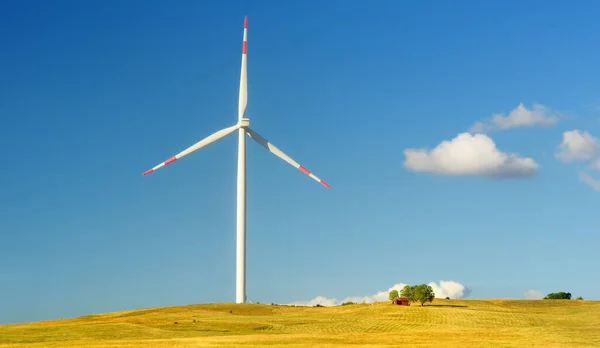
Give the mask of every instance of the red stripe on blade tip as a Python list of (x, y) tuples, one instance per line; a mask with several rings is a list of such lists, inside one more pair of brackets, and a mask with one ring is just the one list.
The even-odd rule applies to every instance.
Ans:
[(169, 164), (177, 160), (178, 159), (174, 156), (170, 158), (164, 162), (165, 165)]
[(330, 185), (325, 182), (321, 180), (320, 183), (328, 188), (330, 188)]
[(152, 170), (154, 169), (150, 169), (148, 170), (142, 174), (144, 176), (154, 171)]
[(304, 173), (308, 175), (310, 174), (310, 171), (309, 171), (305, 168), (303, 166), (299, 166), (299, 168), (298, 169)]
[(246, 29), (248, 25), (248, 20), (247, 16), (245, 16), (244, 23), (244, 28)]

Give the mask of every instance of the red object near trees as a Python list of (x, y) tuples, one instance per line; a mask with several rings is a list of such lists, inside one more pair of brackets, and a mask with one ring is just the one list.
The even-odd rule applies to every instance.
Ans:
[(399, 298), (393, 301), (392, 302), (392, 303), (398, 305), (402, 305), (409, 306), (410, 304), (409, 300), (406, 298)]

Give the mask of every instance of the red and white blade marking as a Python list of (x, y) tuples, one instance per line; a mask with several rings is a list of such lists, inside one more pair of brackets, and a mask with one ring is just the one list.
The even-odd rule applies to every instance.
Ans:
[(192, 152), (197, 150), (218, 140), (230, 134), (239, 129), (239, 125), (235, 125), (216, 132), (193, 145), (174, 156), (152, 168), (148, 170), (142, 174), (144, 176), (155, 171), (160, 168), (173, 162), (180, 158), (184, 157)]
[(143, 173), (143, 176), (147, 175), (160, 168), (177, 160), (178, 159), (177, 156), (174, 156), (156, 166), (151, 169), (150, 169)]
[(298, 169), (302, 172), (323, 185), (328, 188), (331, 186), (325, 182), (312, 173), (304, 167), (299, 164), (271, 143), (261, 136), (254, 131), (249, 128), (245, 128), (248, 135), (259, 144), (274, 154)]
[(239, 93), (238, 116), (238, 120), (241, 120), (244, 116), (247, 105), (247, 42), (247, 28), (248, 20), (246, 16), (244, 19), (244, 27), (242, 49), (242, 60), (241, 64), (240, 87)]

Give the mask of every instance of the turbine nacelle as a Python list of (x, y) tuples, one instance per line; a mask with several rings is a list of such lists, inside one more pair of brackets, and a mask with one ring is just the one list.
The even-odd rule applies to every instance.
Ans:
[(243, 118), (238, 122), (237, 126), (238, 128), (247, 129), (249, 126), (250, 122), (249, 118)]

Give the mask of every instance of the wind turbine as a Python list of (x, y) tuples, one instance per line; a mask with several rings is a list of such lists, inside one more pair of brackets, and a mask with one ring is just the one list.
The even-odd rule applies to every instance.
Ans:
[(218, 131), (143, 173), (144, 176), (187, 155), (228, 135), (238, 131), (238, 161), (237, 184), (237, 216), (236, 229), (237, 233), (236, 248), (236, 303), (245, 303), (246, 299), (246, 143), (245, 134), (247, 134), (260, 145), (272, 153), (290, 164), (326, 187), (330, 189), (330, 186), (291, 158), (253, 130), (249, 128), (249, 119), (244, 117), (247, 104), (247, 29), (248, 20), (246, 15), (244, 22), (240, 84), (239, 95), (238, 120), (237, 124)]

